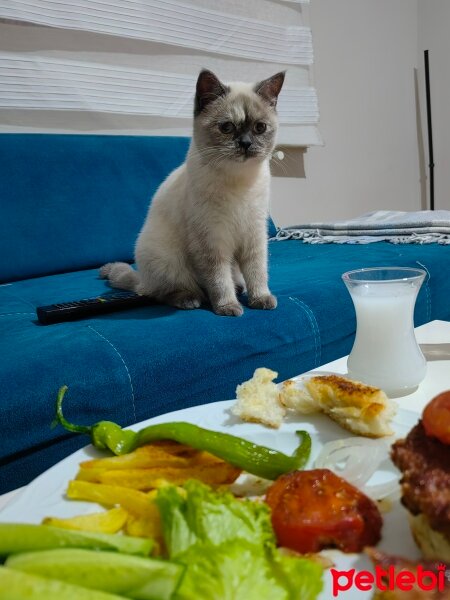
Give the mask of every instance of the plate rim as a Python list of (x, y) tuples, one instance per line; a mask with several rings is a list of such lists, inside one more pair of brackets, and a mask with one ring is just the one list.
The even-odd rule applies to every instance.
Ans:
[[(301, 422), (289, 421), (283, 423), (279, 429), (272, 429), (257, 423), (243, 422), (233, 416), (236, 422), (230, 424), (226, 427), (219, 425), (213, 426), (214, 419), (220, 421), (221, 416), (230, 415), (230, 408), (236, 400), (222, 400), (168, 412), (132, 425), (124, 429), (136, 429), (160, 422), (167, 422), (175, 419), (194, 423), (203, 426), (220, 431), (225, 431), (244, 438), (254, 432), (277, 434), (292, 433), (301, 426)], [(55, 475), (58, 481), (53, 493), (57, 493), (66, 487), (70, 478), (70, 471), (65, 477), (61, 475), (67, 467), (71, 468), (84, 460), (97, 456), (103, 456), (102, 452), (94, 448), (93, 444), (89, 444), (70, 454), (39, 475), (23, 488), (0, 510), (0, 521), (13, 523), (31, 522), (20, 518), (18, 513), (25, 510), (35, 497), (37, 492), (47, 481), (51, 482)], [(392, 421), (396, 434), (381, 439), (397, 439), (408, 432), (417, 422), (421, 418), (419, 413), (398, 406), (397, 412)], [(361, 568), (361, 564), (370, 569), (370, 565), (361, 554), (345, 554), (335, 550), (323, 551), (331, 557), (337, 567), (344, 570), (354, 567)], [(340, 594), (348, 600), (358, 600), (371, 597), (372, 591), (366, 593), (356, 589)], [(328, 570), (324, 576), (324, 589), (317, 600), (328, 600), (331, 596), (331, 577)], [(355, 435), (339, 426), (325, 415), (320, 416), (331, 422), (342, 431), (342, 438), (360, 437)], [(202, 424), (196, 416), (201, 411), (208, 412), (207, 425)], [(313, 415), (299, 415), (300, 419), (308, 420)], [(61, 495), (60, 502), (71, 502)], [(398, 435), (398, 428), (404, 431)], [(385, 523), (386, 515), (382, 515)], [(88, 503), (93, 507), (98, 505)], [(48, 511), (52, 510), (51, 503)], [(396, 503), (393, 508), (397, 510)], [(316, 428), (316, 433), (321, 433)]]

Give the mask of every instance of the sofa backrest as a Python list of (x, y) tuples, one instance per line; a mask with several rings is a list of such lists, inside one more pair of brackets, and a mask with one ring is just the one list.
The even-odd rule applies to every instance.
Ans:
[(162, 137), (38, 134), (0, 134), (0, 283), (54, 273), (93, 267), (112, 260), (132, 261), (135, 240), (144, 220), (151, 198), (158, 186), (173, 169), (184, 161), (189, 144), (189, 139), (180, 137)]

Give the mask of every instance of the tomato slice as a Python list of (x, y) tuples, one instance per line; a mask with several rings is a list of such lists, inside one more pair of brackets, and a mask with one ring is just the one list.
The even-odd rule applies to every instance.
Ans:
[(428, 403), (423, 412), (422, 419), (425, 431), (428, 436), (436, 438), (445, 444), (450, 444), (450, 391), (445, 391), (437, 396)]
[(274, 482), (267, 492), (266, 501), (272, 510), (272, 523), (279, 545), (286, 547), (301, 553), (317, 552), (326, 547), (336, 547), (346, 552), (360, 552), (366, 546), (375, 545), (381, 538), (382, 519), (376, 504), (356, 488), (326, 468), (307, 471), (296, 471), (282, 476)]

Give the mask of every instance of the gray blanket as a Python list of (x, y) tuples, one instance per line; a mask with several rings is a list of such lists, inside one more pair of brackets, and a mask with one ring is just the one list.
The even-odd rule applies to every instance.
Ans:
[(377, 211), (368, 213), (352, 219), (332, 222), (328, 223), (322, 222), (302, 224), (280, 229), (274, 239), (280, 241), (288, 239), (300, 239), (310, 244), (341, 243), (366, 244), (381, 241), (387, 241), (397, 244), (411, 243), (420, 244), (436, 243), (450, 245), (450, 211), (443, 210), (413, 212), (393, 211)]

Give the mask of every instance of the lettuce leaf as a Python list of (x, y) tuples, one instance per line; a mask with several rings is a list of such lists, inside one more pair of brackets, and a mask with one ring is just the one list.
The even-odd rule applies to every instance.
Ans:
[(284, 555), (279, 552), (271, 524), (269, 508), (265, 504), (246, 500), (238, 500), (228, 492), (216, 492), (197, 480), (185, 483), (184, 489), (168, 486), (160, 489), (156, 500), (160, 509), (164, 540), (169, 556), (187, 567), (179, 588), (174, 595), (174, 600), (315, 600), (322, 589), (322, 567), (313, 561), (290, 555)]
[(271, 570), (264, 552), (260, 547), (242, 540), (232, 540), (218, 546), (206, 545), (196, 545), (191, 548), (177, 559), (188, 566), (180, 586), (175, 594), (175, 600), (197, 600), (201, 599), (216, 600), (287, 600), (288, 596), (285, 589), (280, 585)]
[(207, 485), (195, 480), (187, 482), (184, 487), (186, 494), (182, 494), (179, 489), (169, 486), (160, 489), (156, 501), (159, 507), (161, 515), (165, 542), (170, 559), (184, 552), (193, 545), (199, 543), (209, 543), (213, 545), (218, 545), (226, 541), (241, 539), (257, 545), (275, 545), (275, 539), (270, 519), (270, 513), (267, 505), (249, 500), (238, 500), (229, 492), (218, 493), (213, 491)]
[(283, 555), (277, 550), (271, 554), (271, 564), (274, 572), (279, 582), (286, 590), (288, 595), (285, 597), (291, 600), (315, 600), (322, 590), (323, 586), (322, 577), (323, 569), (321, 565), (309, 559), (304, 558), (291, 555)]
[(282, 556), (277, 550), (273, 553), (243, 540), (227, 541), (219, 546), (203, 545), (193, 546), (178, 559), (188, 567), (179, 587), (174, 596), (174, 600), (197, 600), (202, 599), (217, 600), (315, 600), (322, 589), (321, 575), (323, 570), (318, 564), (306, 559)]

